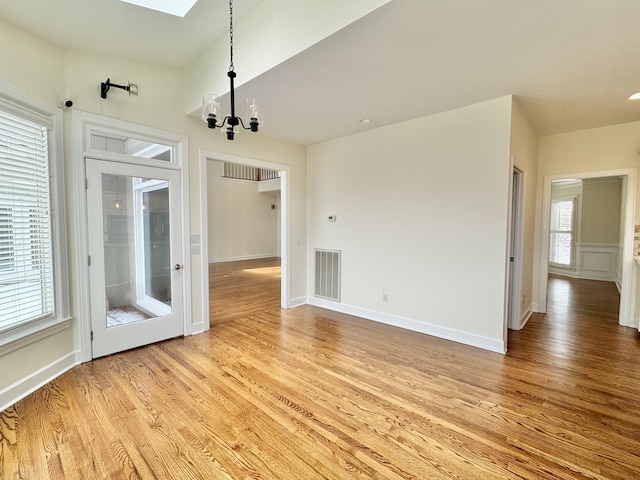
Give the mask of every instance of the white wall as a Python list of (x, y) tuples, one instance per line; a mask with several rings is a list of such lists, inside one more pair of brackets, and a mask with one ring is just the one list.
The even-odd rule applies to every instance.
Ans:
[[(511, 96), (498, 99), (312, 146), (308, 150), (308, 295), (311, 302), (419, 330), (504, 352), (504, 321), (507, 239), (508, 188), (511, 175), (509, 154), (511, 111)], [(313, 248), (342, 250), (342, 303), (320, 302), (313, 297), (314, 275)], [(337, 222), (328, 222), (328, 215), (337, 215)], [(388, 303), (383, 302), (383, 293), (388, 294)]]
[(520, 323), (525, 324), (533, 310), (533, 282), (535, 231), (536, 193), (538, 162), (538, 137), (525, 116), (518, 102), (514, 99), (512, 111), (511, 140), (511, 153), (515, 166), (523, 170), (524, 176), (522, 242), (522, 273), (521, 280)]
[[(542, 293), (540, 289), (541, 281), (540, 262), (542, 219), (544, 176), (554, 176), (565, 175), (572, 178), (575, 174), (584, 173), (594, 177), (597, 172), (606, 172), (618, 169), (628, 169), (637, 170), (640, 147), (640, 121), (624, 124), (541, 137), (539, 143), (538, 181), (536, 207), (536, 236), (539, 240), (536, 244), (534, 266), (534, 298), (540, 298)], [(635, 225), (639, 224), (640, 208), (636, 197), (635, 202)], [(623, 264), (620, 268), (633, 268)], [(620, 238), (620, 244), (624, 243), (626, 239)], [(633, 321), (637, 324), (637, 319)]]
[(8, 23), (0, 18), (0, 60), (2, 67), (0, 71), (0, 81), (1, 81), (55, 106), (64, 92), (63, 50), (28, 33)]
[[(290, 166), (291, 196), (290, 222), (291, 248), (290, 262), (291, 274), (291, 298), (300, 298), (306, 295), (306, 269), (305, 256), (306, 226), (305, 214), (306, 192), (306, 164), (304, 147), (256, 135), (241, 135), (231, 143), (218, 132), (211, 132), (201, 120), (188, 117), (184, 114), (184, 73), (181, 69), (155, 64), (63, 50), (0, 20), (0, 57), (2, 61), (0, 81), (54, 105), (61, 99), (70, 97), (76, 109), (189, 136), (189, 194), (188, 215), (191, 225), (191, 234), (200, 234), (200, 188), (199, 165), (201, 148)], [(77, 259), (78, 217), (76, 198), (82, 198), (82, 183), (75, 176), (76, 159), (73, 154), (74, 140), (71, 134), (70, 112), (65, 112), (65, 183), (67, 203), (69, 267), (72, 323), (71, 328), (0, 356), (0, 407), (22, 396), (79, 361), (80, 323), (89, 321), (80, 314), (80, 297), (79, 272), (86, 267), (86, 259)], [(202, 311), (203, 287), (200, 255), (192, 255), (190, 264), (192, 324), (201, 324), (209, 315)], [(139, 84), (139, 97), (129, 97), (125, 92), (113, 89), (105, 101), (99, 98), (99, 85), (109, 77), (116, 83), (132, 82)]]
[[(542, 198), (543, 179), (545, 175), (570, 175), (576, 173), (605, 171), (624, 168), (637, 168), (639, 163), (640, 141), (640, 122), (629, 123), (562, 134), (544, 136), (539, 139), (538, 198), (538, 204), (541, 208)], [(636, 201), (636, 224), (640, 223), (640, 204)]]
[[(257, 182), (225, 178), (221, 176), (223, 162), (210, 160), (207, 170), (208, 176), (208, 241), (209, 263), (276, 256), (280, 256), (278, 245), (279, 194), (259, 193)], [(272, 210), (271, 205), (277, 206)]]
[(582, 215), (581, 228), (581, 243), (604, 244), (618, 246), (620, 239), (620, 216), (622, 185), (621, 179), (616, 177), (604, 177), (606, 178), (586, 179), (583, 182)]
[[(0, 19), (0, 81), (39, 99), (55, 105), (58, 99), (64, 96), (63, 51), (7, 23)], [(56, 374), (68, 368), (76, 362), (73, 327), (57, 333), (1, 356), (0, 357), (0, 409), (15, 398), (29, 391)]]
[[(236, 82), (237, 87), (290, 58), (390, 1), (391, 0), (351, 0), (347, 2), (335, 0), (272, 0), (262, 2), (245, 16), (234, 22), (234, 31), (238, 34), (234, 39), (234, 57), (243, 61), (236, 63), (238, 78)], [(223, 73), (228, 69), (229, 49), (229, 38), (225, 33), (193, 60), (186, 70), (185, 109), (186, 113), (199, 112), (202, 104), (202, 93), (224, 94), (229, 91), (228, 78)]]

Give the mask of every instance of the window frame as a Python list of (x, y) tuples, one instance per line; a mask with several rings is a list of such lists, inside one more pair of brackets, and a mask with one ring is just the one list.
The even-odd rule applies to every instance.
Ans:
[(145, 243), (144, 236), (145, 229), (144, 225), (145, 221), (142, 207), (144, 194), (166, 188), (169, 193), (169, 180), (162, 180), (152, 179), (144, 181), (139, 178), (137, 182), (134, 180), (132, 188), (133, 198), (133, 220), (135, 259), (136, 297), (135, 305), (153, 316), (158, 316), (170, 315), (172, 312), (172, 307), (166, 305), (153, 297), (146, 292), (147, 280), (147, 263), (144, 248)]
[[(551, 199), (550, 208), (550, 212), (553, 212), (553, 203), (572, 202), (571, 223), (571, 230), (560, 230), (551, 228), (551, 217), (550, 215), (549, 232), (549, 247), (548, 264), (555, 268), (568, 269), (572, 269), (575, 267), (577, 224), (577, 219), (578, 199), (577, 195), (571, 195), (567, 196), (557, 197)], [(551, 261), (550, 256), (553, 246), (551, 238), (554, 233), (569, 233), (571, 237), (570, 244), (570, 261), (568, 265)]]
[(0, 83), (0, 109), (6, 112), (39, 124), (46, 128), (48, 133), (48, 144), (50, 188), (51, 228), (54, 293), (54, 310), (52, 315), (36, 320), (23, 323), (0, 333), (0, 356), (68, 328), (72, 322), (69, 316), (69, 296), (66, 231), (66, 223), (64, 181), (62, 114), (61, 110), (55, 106), (24, 93), (6, 84)]

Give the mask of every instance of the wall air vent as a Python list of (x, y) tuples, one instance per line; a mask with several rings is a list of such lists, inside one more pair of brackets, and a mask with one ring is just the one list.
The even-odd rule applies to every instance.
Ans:
[(341, 252), (337, 250), (327, 250), (315, 249), (315, 297), (327, 299), (340, 302), (340, 282), (341, 274), (340, 270), (341, 262)]

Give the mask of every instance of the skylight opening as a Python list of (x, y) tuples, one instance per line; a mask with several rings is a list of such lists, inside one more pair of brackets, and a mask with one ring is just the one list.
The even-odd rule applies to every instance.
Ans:
[(184, 17), (198, 0), (121, 0), (123, 2), (150, 9), (175, 16)]

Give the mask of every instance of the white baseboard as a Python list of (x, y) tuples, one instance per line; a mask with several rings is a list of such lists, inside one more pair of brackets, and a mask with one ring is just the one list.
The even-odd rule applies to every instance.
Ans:
[(640, 324), (638, 319), (633, 317), (634, 316), (631, 316), (623, 320), (620, 323), (621, 326), (630, 327), (636, 329), (640, 329)]
[(205, 325), (204, 321), (200, 321), (192, 324), (191, 335), (194, 335), (202, 333), (205, 331)]
[(6, 387), (0, 391), (0, 412), (19, 401), (80, 363), (80, 351), (74, 351), (54, 361), (31, 374)]
[(553, 265), (549, 265), (548, 270), (549, 273), (580, 279), (617, 282), (621, 274), (619, 261), (621, 249), (618, 244), (600, 244), (581, 243), (576, 244), (575, 259), (575, 264), (573, 268), (564, 268)]
[(578, 279), (590, 280), (616, 282), (615, 274), (612, 272), (601, 272), (584, 270), (578, 271), (574, 270), (557, 268), (553, 267), (549, 267), (548, 273), (555, 275)]
[(211, 259), (209, 259), (209, 263), (222, 263), (236, 261), (258, 259), (269, 258), (280, 257), (280, 255), (276, 253), (269, 253), (267, 254), (262, 254), (248, 255), (229, 257), (222, 257)]
[(312, 297), (307, 300), (308, 304), (382, 323), (452, 341), (502, 354), (506, 354), (506, 346), (503, 340), (493, 339), (416, 320), (387, 314), (375, 311), (316, 298)]
[(297, 297), (299, 298), (291, 299), (290, 302), (290, 308), (294, 308), (302, 305), (307, 304), (307, 298), (305, 297)]
[(524, 328), (524, 327), (533, 314), (533, 304), (532, 304), (524, 310), (526, 311), (521, 315), (520, 322), (520, 329)]

